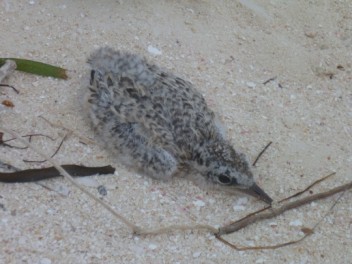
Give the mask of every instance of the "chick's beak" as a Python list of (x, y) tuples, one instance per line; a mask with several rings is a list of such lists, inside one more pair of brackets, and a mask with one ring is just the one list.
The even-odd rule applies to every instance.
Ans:
[(249, 189), (243, 189), (242, 191), (261, 200), (269, 204), (269, 206), (272, 202), (273, 201), (268, 194), (265, 193), (258, 185), (254, 183)]

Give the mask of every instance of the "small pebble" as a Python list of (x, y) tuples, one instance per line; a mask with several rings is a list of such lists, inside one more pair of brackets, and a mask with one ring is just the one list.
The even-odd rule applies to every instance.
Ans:
[(149, 53), (153, 54), (154, 55), (161, 55), (162, 53), (160, 50), (150, 45), (149, 45), (147, 49)]
[(193, 258), (197, 258), (202, 254), (200, 253), (202, 252), (198, 251), (194, 253), (193, 254)]
[(151, 250), (155, 250), (158, 246), (155, 244), (151, 244), (147, 247)]
[(292, 226), (302, 226), (302, 222), (300, 220), (296, 219), (296, 220), (290, 222), (289, 225)]
[(52, 262), (50, 259), (46, 258), (42, 258), (39, 263), (42, 264), (51, 264)]
[(47, 212), (49, 215), (53, 215), (55, 212), (55, 210), (51, 208), (50, 207), (47, 211)]
[(245, 205), (249, 202), (249, 198), (247, 197), (241, 197), (237, 199), (236, 204), (241, 205)]
[(317, 32), (306, 32), (304, 33), (306, 37), (311, 38), (315, 38), (317, 36)]
[(253, 82), (248, 82), (246, 83), (247, 87), (251, 88), (255, 88), (256, 86), (257, 85)]
[(100, 195), (105, 196), (107, 195), (107, 191), (105, 187), (106, 186), (101, 185), (97, 187), (97, 189)]
[(241, 205), (234, 205), (233, 208), (234, 211), (241, 211), (245, 210), (245, 206)]
[(198, 207), (204, 207), (205, 206), (205, 202), (200, 200), (197, 200), (193, 202), (194, 205)]

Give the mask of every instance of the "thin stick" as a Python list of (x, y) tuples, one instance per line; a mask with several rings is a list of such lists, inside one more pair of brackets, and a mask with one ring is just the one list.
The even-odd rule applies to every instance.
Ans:
[(314, 182), (301, 191), (298, 192), (293, 195), (290, 196), (283, 199), (278, 202), (279, 203), (281, 203), (288, 200), (298, 196), (302, 194), (314, 186), (319, 183), (336, 174), (335, 172), (334, 172)]
[(269, 82), (273, 81), (278, 77), (276, 76), (271, 78), (270, 78), (262, 83), (264, 85), (268, 84)]
[(0, 87), (7, 87), (12, 88), (18, 95), (19, 93), (19, 91), (13, 86), (6, 84), (0, 84)]
[[(219, 235), (215, 235), (217, 239), (225, 244), (238, 251), (255, 250), (256, 250), (277, 249), (283, 247), (298, 243), (302, 241), (314, 233), (314, 231), (317, 227), (326, 217), (333, 209), (337, 204), (344, 194), (345, 194), (346, 190), (344, 190), (336, 200), (334, 203), (323, 217), (310, 229), (311, 228), (305, 228), (309, 230), (305, 232), (304, 231), (305, 235), (304, 236), (298, 239), (287, 242), (274, 245), (266, 246), (243, 247), (240, 247), (235, 245), (223, 238)], [(323, 180), (328, 177), (324, 177), (324, 178), (320, 180)]]
[(21, 147), (15, 146), (5, 143), (3, 142), (5, 141), (0, 141), (0, 145), (4, 146), (5, 147), (16, 149), (26, 149), (29, 147)]
[(270, 211), (264, 211), (260, 213), (251, 215), (240, 220), (223, 227), (219, 228), (217, 235), (221, 235), (228, 234), (235, 232), (245, 227), (258, 221), (272, 218), (277, 216), (288, 210), (290, 210), (304, 205), (314, 201), (326, 198), (340, 192), (343, 192), (347, 190), (352, 189), (352, 182), (336, 187), (325, 192), (318, 193), (283, 205)]
[(262, 156), (267, 149), (272, 143), (272, 141), (270, 141), (258, 155), (254, 162), (253, 162), (252, 166), (255, 166), (260, 157)]
[(41, 118), (46, 122), (53, 127), (60, 128), (65, 130), (71, 133), (79, 138), (83, 143), (88, 145), (91, 144), (95, 144), (95, 141), (86, 137), (85, 137), (81, 135), (75, 131), (61, 124), (56, 124), (50, 121), (44, 117), (42, 116), (38, 116)]
[(53, 165), (60, 173), (62, 175), (74, 186), (80, 190), (98, 203), (100, 204), (117, 218), (131, 229), (134, 233), (138, 233), (142, 230), (140, 228), (132, 223), (120, 214), (114, 209), (109, 205), (102, 200), (98, 198), (80, 185), (72, 178), (72, 176), (67, 173), (56, 161), (49, 157), (40, 150), (34, 146), (30, 143), (23, 139), (15, 132), (5, 128), (1, 127), (0, 126), (0, 130), (2, 130), (10, 134), (15, 137), (21, 142), (30, 148), (38, 154), (52, 163)]
[[(4, 135), (0, 132), (0, 145), (2, 145), (6, 147), (17, 149), (26, 149), (29, 147), (20, 147), (11, 145), (6, 143), (7, 142), (9, 142), (14, 140), (17, 138), (6, 139), (8, 140), (3, 140), (2, 136)], [(29, 137), (29, 142), (31, 142), (31, 138), (35, 136), (42, 136), (48, 138), (53, 141), (55, 140), (51, 137), (46, 135), (40, 134), (28, 134), (30, 135), (25, 135), (21, 137)]]
[[(66, 139), (68, 135), (69, 134), (66, 134), (61, 141), (55, 152), (50, 156), (52, 158), (57, 154), (63, 144)], [(41, 160), (37, 161), (33, 160), (23, 160), (23, 162), (32, 163), (42, 163), (48, 161), (46, 160)]]
[[(55, 139), (47, 135), (42, 134), (38, 133), (33, 134), (24, 135), (21, 137), (29, 137), (31, 139), (33, 137), (39, 137), (39, 136), (48, 138), (49, 139), (52, 141), (56, 140)], [(5, 140), (2, 142), (7, 142), (15, 140), (17, 138), (13, 138)]]
[[(322, 178), (317, 180), (310, 184), (307, 188), (292, 195), (277, 202), (280, 203), (281, 203), (294, 197), (296, 197), (302, 194), (312, 187), (321, 182), (325, 180), (331, 176), (337, 174), (334, 172)], [(260, 213), (269, 209), (271, 209), (271, 206), (266, 206), (266, 207), (251, 213), (240, 219), (232, 223), (235, 223), (239, 221), (246, 221), (244, 220), (253, 217), (253, 215)]]
[(306, 234), (306, 235), (299, 239), (290, 241), (285, 243), (275, 245), (267, 246), (262, 246), (244, 247), (240, 247), (235, 245), (223, 238), (219, 235), (215, 235), (216, 238), (220, 241), (234, 249), (235, 249), (238, 251), (256, 250), (275, 249), (291, 245), (299, 242), (303, 240), (310, 235), (312, 234), (310, 233), (311, 234)]
[[(312, 187), (321, 182), (325, 180), (331, 176), (337, 174), (334, 172), (322, 178), (315, 181), (306, 188), (305, 189), (294, 194), (290, 196), (279, 201), (277, 202), (280, 203), (281, 203), (294, 197), (296, 197), (302, 194)], [(242, 218), (241, 219), (231, 223), (230, 225), (239, 221), (244, 221), (249, 218), (254, 217), (254, 215), (258, 214), (269, 209), (271, 209), (271, 206), (266, 206), (266, 207), (251, 213)]]

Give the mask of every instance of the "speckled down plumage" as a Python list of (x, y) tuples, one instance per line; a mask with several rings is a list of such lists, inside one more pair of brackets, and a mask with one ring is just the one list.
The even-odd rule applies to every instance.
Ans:
[(85, 105), (92, 124), (100, 140), (111, 153), (124, 163), (154, 178), (167, 180), (174, 175), (187, 171), (191, 178), (197, 182), (208, 183), (217, 187), (249, 189), (255, 184), (247, 162), (243, 154), (238, 154), (224, 137), (216, 121), (214, 113), (208, 107), (202, 95), (194, 88), (192, 84), (148, 62), (140, 56), (107, 48), (101, 48), (93, 53), (88, 60), (91, 67)]

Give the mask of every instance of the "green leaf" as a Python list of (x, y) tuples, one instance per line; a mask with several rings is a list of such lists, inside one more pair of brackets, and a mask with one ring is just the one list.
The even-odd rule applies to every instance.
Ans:
[(17, 66), (16, 70), (43, 76), (48, 76), (61, 79), (67, 79), (68, 77), (66, 73), (66, 69), (39, 62), (30, 60), (14, 58), (0, 58), (0, 68), (6, 61), (7, 60), (11, 60), (15, 61)]

